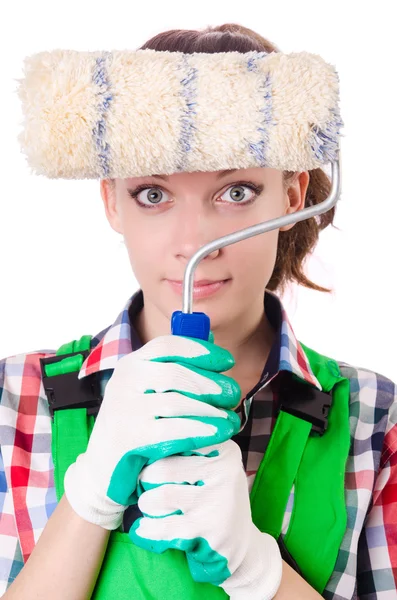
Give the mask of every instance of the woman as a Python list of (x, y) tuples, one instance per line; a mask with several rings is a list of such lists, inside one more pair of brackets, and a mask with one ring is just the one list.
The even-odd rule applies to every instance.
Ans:
[[(79, 367), (79, 380), (98, 373), (103, 400), (88, 445), (75, 461), (70, 459), (64, 482), (56, 483), (57, 498), (47, 461), (56, 447), (49, 408), (41, 392), (40, 360), (52, 353), (37, 352), (2, 360), (2, 456), (4, 461), (1, 558), (4, 598), (77, 598), (122, 596), (116, 582), (140, 576), (137, 568), (127, 571), (127, 561), (108, 585), (101, 573), (117, 571), (117, 561), (105, 554), (111, 531), (128, 532), (146, 562), (143, 581), (135, 583), (133, 598), (151, 598), (149, 579), (161, 579), (162, 562), (151, 562), (169, 547), (184, 550), (195, 587), (182, 587), (188, 599), (219, 592), (219, 598), (324, 598), (335, 599), (394, 598), (397, 590), (397, 558), (393, 543), (396, 534), (397, 424), (394, 383), (380, 375), (330, 360), (325, 362), (335, 380), (327, 389), (324, 372), (315, 368), (317, 356), (297, 340), (276, 293), (292, 280), (312, 289), (328, 291), (305, 278), (302, 264), (315, 245), (320, 231), (333, 221), (333, 209), (321, 217), (319, 224), (312, 218), (216, 251), (201, 262), (195, 277), (194, 308), (209, 315), (216, 345), (168, 335), (171, 314), (181, 301), (181, 284), (187, 260), (207, 242), (237, 230), (323, 201), (331, 187), (322, 169), (293, 173), (256, 167), (225, 171), (189, 172), (102, 180), (100, 190), (110, 227), (123, 235), (133, 271), (142, 289), (130, 299), (114, 324), (91, 339), (90, 353)], [(299, 520), (291, 488), (278, 535), (262, 519), (274, 509), (272, 503), (248, 503), (259, 487), (257, 472), (265, 479), (272, 466), (263, 459), (274, 452), (274, 430), (279, 408), (300, 397), (302, 389), (330, 405), (323, 395), (337, 383), (348, 382), (348, 408), (344, 422), (344, 437), (335, 425), (336, 404), (331, 408), (329, 430), (337, 441), (328, 448), (330, 457), (338, 444), (339, 459), (344, 468), (335, 471), (342, 482), (346, 519), (339, 522), (339, 539), (331, 545), (325, 530), (322, 546), (332, 545), (327, 555), (331, 568), (323, 584), (313, 584), (323, 562), (304, 537), (315, 537), (309, 512), (300, 540), (302, 560), (291, 551), (293, 523)], [(231, 24), (202, 31), (166, 31), (144, 44), (143, 49), (190, 53), (277, 51), (275, 47), (251, 30)], [(176, 597), (177, 580), (156, 583), (158, 597)], [(320, 487), (338, 487), (330, 469)], [(161, 419), (153, 425), (153, 415), (167, 417), (197, 416), (197, 419)], [(315, 463), (322, 466), (329, 453), (322, 450)], [(139, 475), (140, 492), (128, 483)], [(164, 391), (173, 390), (172, 401), (164, 402)], [(144, 462), (138, 449), (151, 448)], [(185, 578), (186, 564), (176, 566)], [(173, 443), (175, 452), (163, 450)], [(193, 446), (183, 446), (188, 438)]]

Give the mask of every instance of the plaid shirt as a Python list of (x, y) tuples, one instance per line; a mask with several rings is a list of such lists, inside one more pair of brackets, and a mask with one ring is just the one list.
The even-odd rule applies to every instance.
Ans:
[[(322, 595), (329, 600), (395, 600), (397, 596), (397, 415), (396, 388), (392, 381), (374, 372), (339, 362), (342, 375), (350, 380), (350, 418), (351, 446), (346, 468), (345, 495), (348, 516), (347, 527), (333, 572)], [(57, 504), (54, 482), (51, 449), (51, 421), (41, 376), (39, 358), (54, 356), (57, 350), (42, 350), (8, 357), (0, 361), (0, 595), (2, 595), (21, 570)], [(247, 396), (239, 409), (242, 422), (241, 431), (233, 438), (240, 446), (250, 489), (276, 420), (277, 380), (279, 372), (289, 372), (321, 388), (296, 337), (283, 307), (276, 295), (266, 292), (264, 303), (267, 316), (278, 333), (259, 382)], [(139, 348), (142, 344), (132, 324), (143, 303), (142, 292), (137, 292), (129, 300), (113, 324), (92, 338), (91, 351), (80, 369), (79, 378), (98, 372), (103, 392), (117, 362), (124, 355)], [(292, 488), (282, 527), (282, 537), (286, 534), (293, 506), (294, 492)], [(135, 518), (131, 507), (125, 513), (124, 528)]]

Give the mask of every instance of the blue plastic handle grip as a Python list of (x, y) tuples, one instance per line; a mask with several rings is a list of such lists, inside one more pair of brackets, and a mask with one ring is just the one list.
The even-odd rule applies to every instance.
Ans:
[(172, 315), (171, 324), (171, 331), (172, 335), (177, 335), (201, 339), (207, 341), (209, 340), (210, 332), (210, 319), (206, 314), (201, 312), (185, 313), (181, 311), (174, 311)]

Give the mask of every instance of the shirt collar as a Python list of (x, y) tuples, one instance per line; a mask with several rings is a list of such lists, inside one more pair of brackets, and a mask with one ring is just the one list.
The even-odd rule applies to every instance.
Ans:
[[(263, 371), (261, 380), (258, 384), (258, 390), (267, 381), (281, 371), (288, 371), (294, 374), (300, 379), (322, 390), (320, 383), (314, 375), (305, 352), (296, 337), (286, 312), (279, 298), (273, 293), (266, 290), (264, 298), (264, 306), (266, 314), (276, 333), (276, 337)], [(134, 318), (143, 307), (143, 292), (138, 289), (129, 299), (113, 324), (96, 335), (92, 340), (92, 350), (83, 363), (78, 376), (79, 379), (98, 372), (114, 368), (119, 359), (125, 355), (141, 347), (142, 343), (133, 324)]]

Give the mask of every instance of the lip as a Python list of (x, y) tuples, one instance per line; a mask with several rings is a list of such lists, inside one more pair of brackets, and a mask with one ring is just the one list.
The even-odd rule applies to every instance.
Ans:
[[(218, 283), (222, 281), (227, 281), (225, 280), (214, 280), (204, 279), (202, 280), (194, 281), (194, 286), (197, 287)], [(176, 284), (180, 285), (184, 284), (182, 280), (167, 280), (169, 281)]]
[[(231, 280), (230, 279), (220, 280), (214, 280), (203, 279), (194, 282), (193, 291), (193, 299), (196, 300), (210, 296), (216, 293), (222, 289), (226, 287)], [(182, 295), (183, 287), (183, 282), (176, 280), (171, 280), (167, 279), (167, 281), (171, 287), (178, 295)]]

